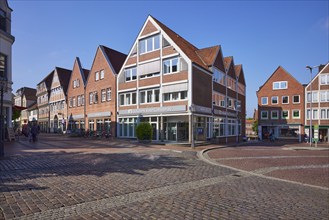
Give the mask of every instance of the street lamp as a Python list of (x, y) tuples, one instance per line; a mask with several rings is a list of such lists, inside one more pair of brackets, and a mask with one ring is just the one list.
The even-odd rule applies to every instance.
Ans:
[(310, 140), (310, 147), (312, 147), (312, 120), (313, 115), (312, 108), (313, 95), (312, 92), (312, 72), (313, 68), (319, 67), (317, 66), (312, 66), (314, 67), (309, 66), (305, 66), (307, 67), (305, 68), (310, 70), (310, 95), (311, 93), (310, 100), (310, 130), (309, 132), (310, 136), (309, 134)]
[(8, 81), (6, 77), (0, 77), (0, 99), (1, 97), (0, 104), (0, 157), (3, 157), (4, 155), (4, 125), (3, 108), (3, 93), (7, 91), (7, 85)]

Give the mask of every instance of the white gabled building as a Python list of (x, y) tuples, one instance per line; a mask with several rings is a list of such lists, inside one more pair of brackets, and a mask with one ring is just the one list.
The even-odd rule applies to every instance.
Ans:
[(8, 81), (7, 85), (4, 85), (4, 96), (3, 109), (4, 121), (5, 127), (12, 127), (12, 83), (13, 85), (12, 78), (12, 46), (15, 40), (14, 36), (11, 35), (11, 14), (12, 10), (9, 6), (7, 0), (1, 0), (0, 3), (0, 77)]

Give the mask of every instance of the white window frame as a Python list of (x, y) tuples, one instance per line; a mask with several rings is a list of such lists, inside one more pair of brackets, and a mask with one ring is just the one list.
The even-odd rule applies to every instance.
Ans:
[[(261, 105), (268, 105), (268, 97), (261, 97)], [(266, 104), (263, 104), (263, 99), (266, 99)]]
[[(271, 119), (276, 120), (280, 119), (279, 118), (279, 111), (277, 110), (272, 110), (271, 113)], [(277, 117), (273, 117), (273, 113), (276, 112), (277, 113)]]
[(101, 92), (101, 102), (105, 102), (106, 100), (106, 89), (102, 89)]
[[(288, 89), (288, 81), (276, 81), (278, 82), (273, 82), (272, 88), (274, 89), (272, 90), (275, 90)], [(285, 87), (284, 88), (283, 83), (285, 83)], [(279, 86), (276, 86), (277, 85)]]
[[(312, 119), (319, 119), (319, 113), (318, 109), (312, 109)], [(316, 115), (315, 113), (316, 111)]]
[[(168, 74), (172, 74), (180, 72), (180, 60), (178, 56), (174, 57), (163, 60), (162, 65), (163, 65), (162, 72), (163, 70), (163, 74), (167, 75)], [(172, 69), (173, 64), (173, 60), (176, 60), (177, 58), (177, 71), (173, 72)], [(165, 72), (165, 67), (164, 69), (165, 62), (169, 62), (169, 72)]]
[[(268, 111), (261, 111), (261, 119), (263, 120), (268, 119)], [(266, 113), (266, 117), (263, 117), (263, 113)]]
[[(126, 82), (136, 81), (137, 79), (137, 71), (137, 67), (131, 67), (133, 68), (128, 68), (124, 70), (125, 83)], [(127, 80), (127, 76), (129, 73), (130, 78), (131, 79)], [(136, 74), (134, 75), (133, 74), (133, 70), (135, 70), (136, 72)], [(133, 80), (133, 76), (136, 78), (134, 79)]]
[[(284, 104), (289, 104), (289, 96), (282, 96), (281, 99), (281, 103)], [(287, 97), (287, 103), (284, 103), (283, 98), (286, 97)]]
[[(321, 74), (319, 78), (320, 78), (319, 82), (320, 80), (320, 85), (329, 85), (329, 74)], [(324, 82), (322, 82), (322, 79), (324, 79)]]
[[(292, 99), (293, 103), (294, 104), (299, 104), (300, 102), (300, 95), (293, 95), (293, 101)], [(294, 98), (297, 97), (298, 97), (298, 102), (295, 102)]]
[[(154, 88), (156, 89), (152, 89), (142, 90), (140, 92), (140, 98), (139, 103), (143, 105), (143, 104), (147, 104), (158, 103), (160, 102), (160, 89), (158, 88)], [(155, 101), (155, 95), (156, 97), (155, 91), (158, 90), (159, 90), (158, 96), (159, 95), (158, 101)], [(151, 92), (151, 101), (149, 101), (147, 100), (148, 96), (147, 94), (149, 94), (147, 93)], [(144, 93), (144, 101), (146, 102), (141, 102), (142, 98), (142, 93)]]
[(109, 87), (108, 89), (107, 87), (106, 94), (106, 99), (107, 101), (111, 101), (112, 91), (111, 92), (111, 87)]
[[(278, 100), (278, 96), (273, 96), (272, 95), (271, 100), (272, 105), (278, 105), (279, 104)], [(277, 103), (273, 103), (273, 98), (276, 98), (277, 99)]]
[[(293, 109), (292, 112), (292, 118), (295, 119), (300, 119), (301, 117), (300, 113), (301, 113), (300, 109)], [(297, 110), (298, 111), (298, 115), (300, 116), (296, 117), (295, 118), (294, 114)]]
[(100, 79), (104, 79), (104, 70), (101, 70), (100, 73)]
[[(118, 103), (119, 101), (119, 106), (129, 106), (136, 105), (137, 103), (137, 92), (135, 91), (131, 92), (128, 92), (119, 94), (118, 98), (119, 97)], [(126, 103), (127, 97), (128, 94), (130, 97), (130, 103)], [(135, 92), (135, 103), (133, 103), (133, 95)], [(122, 105), (121, 100), (121, 96), (123, 96), (124, 103)]]
[[(150, 36), (139, 40), (139, 53), (140, 55), (152, 52), (158, 50), (160, 50), (161, 46), (160, 39), (161, 41), (160, 36), (160, 34), (155, 34), (157, 35)], [(159, 41), (159, 48), (155, 48), (155, 38), (158, 37)], [(151, 40), (152, 40), (152, 48), (148, 48), (148, 42), (146, 41)], [(141, 53), (142, 44), (143, 40), (145, 42), (144, 45), (144, 50), (146, 51), (142, 52)]]
[(99, 71), (96, 71), (95, 74), (95, 81), (98, 81), (99, 79)]
[[(320, 119), (325, 120), (329, 118), (329, 115), (327, 114), (329, 111), (328, 112), (329, 109), (323, 108), (321, 108), (320, 111)], [(322, 113), (324, 110), (324, 117), (322, 117)]]
[[(281, 119), (289, 119), (289, 110), (282, 110), (281, 113)], [(286, 112), (288, 113), (287, 117), (283, 117), (283, 113)]]

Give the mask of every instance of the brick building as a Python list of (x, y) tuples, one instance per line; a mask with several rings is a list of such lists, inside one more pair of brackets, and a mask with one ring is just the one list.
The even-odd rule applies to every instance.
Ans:
[(258, 117), (259, 121), (258, 126), (258, 134), (260, 139), (264, 139), (268, 138), (270, 134), (274, 134), (275, 138), (286, 139), (293, 139), (301, 141), (304, 133), (304, 86), (297, 81), (293, 76), (286, 71), (283, 67), (279, 66), (263, 85), (259, 89), (257, 92), (258, 104)]
[(116, 117), (117, 113), (116, 104), (116, 83), (117, 75), (119, 72), (127, 55), (101, 45), (97, 49), (91, 69), (87, 79), (86, 89), (85, 93), (87, 98), (85, 103), (86, 115), (86, 128), (92, 131), (97, 131), (98, 133), (105, 131), (109, 133), (113, 136), (116, 136)]
[(166, 26), (151, 16), (148, 16), (118, 76), (118, 118), (117, 135), (122, 138), (136, 138), (135, 128), (138, 123), (143, 121), (151, 123), (153, 130), (153, 141), (187, 141), (198, 140), (203, 141), (211, 139), (221, 142), (237, 141), (244, 134), (245, 118), (245, 85), (243, 69), (241, 65), (235, 66), (232, 57), (226, 59), (224, 65), (224, 60), (220, 46), (198, 49)]
[[(321, 142), (328, 142), (329, 128), (329, 62), (325, 65), (320, 65), (318, 74), (314, 77), (310, 83), (305, 87), (306, 100), (305, 101), (305, 110), (306, 114), (305, 121), (305, 133), (309, 136), (310, 120), (311, 114), (312, 116), (312, 121), (313, 129), (312, 137), (314, 137), (314, 125), (319, 125), (319, 130), (318, 137)], [(311, 104), (312, 106), (312, 113), (311, 112)], [(310, 93), (312, 88), (312, 94)]]
[(85, 89), (88, 76), (90, 70), (83, 69), (81, 65), (80, 59), (77, 57), (75, 60), (67, 91), (68, 109), (67, 115), (68, 117), (68, 131), (73, 131), (77, 129), (85, 130), (85, 117), (86, 113), (85, 108)]

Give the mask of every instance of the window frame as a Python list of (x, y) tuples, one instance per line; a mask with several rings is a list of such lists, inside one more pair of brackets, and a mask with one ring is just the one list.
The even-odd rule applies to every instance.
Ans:
[[(274, 105), (278, 105), (279, 104), (278, 100), (278, 96), (272, 96), (271, 99), (271, 104)], [(273, 98), (276, 98), (277, 102), (275, 103), (273, 102)]]
[(99, 76), (99, 71), (96, 71), (95, 74), (95, 81), (98, 81), (100, 77)]
[(104, 79), (105, 76), (104, 69), (100, 71), (100, 80)]
[[(162, 71), (164, 75), (170, 74), (174, 74), (180, 72), (180, 60), (178, 56), (174, 56), (176, 57), (167, 58), (169, 59), (164, 59), (162, 62)], [(172, 70), (173, 68), (173, 60), (176, 60), (177, 58), (177, 69), (174, 73), (173, 70)], [(165, 62), (169, 62), (169, 72), (165, 72), (166, 70), (165, 66)]]
[[(267, 120), (269, 117), (268, 118), (269, 114), (268, 116), (268, 111), (262, 110), (261, 113), (261, 120)], [(263, 117), (263, 113), (266, 113), (266, 117)]]
[[(268, 97), (261, 97), (261, 105), (268, 105)], [(263, 104), (263, 99), (266, 99), (266, 104)]]
[[(300, 95), (293, 95), (293, 104), (300, 104)], [(295, 102), (295, 97), (298, 97), (298, 102)]]
[[(293, 109), (292, 112), (292, 118), (295, 119), (300, 119), (301, 117), (300, 112), (301, 114), (301, 110), (299, 109)], [(298, 112), (298, 117), (295, 117), (294, 114), (297, 110)]]
[[(282, 96), (281, 99), (281, 103), (287, 105), (285, 104), (289, 104), (289, 96)], [(285, 99), (283, 98), (287, 97), (287, 102), (285, 103), (283, 99)]]
[[(282, 110), (281, 113), (281, 119), (289, 119), (289, 110)], [(283, 116), (284, 112), (287, 112), (287, 117), (285, 117)]]
[[(279, 118), (279, 111), (277, 110), (271, 110), (271, 119), (276, 120), (280, 119)], [(277, 115), (276, 117), (273, 117), (273, 114), (274, 112), (278, 114)]]
[[(273, 82), (272, 87), (273, 90), (277, 90), (288, 89), (288, 81), (275, 81), (277, 82)], [(285, 87), (282, 86), (282, 83), (285, 83)], [(277, 89), (276, 87), (275, 84), (276, 85), (278, 85)]]

